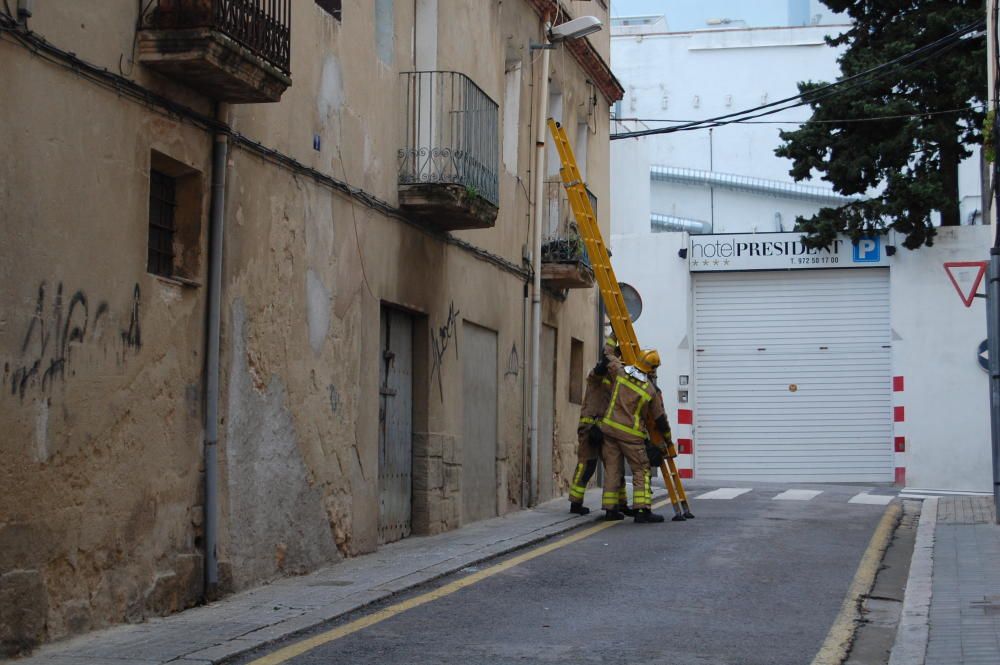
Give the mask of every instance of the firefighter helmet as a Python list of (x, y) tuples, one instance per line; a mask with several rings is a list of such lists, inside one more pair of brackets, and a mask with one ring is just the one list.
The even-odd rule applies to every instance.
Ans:
[(641, 371), (648, 374), (656, 369), (660, 364), (660, 357), (657, 351), (653, 349), (645, 349), (640, 352), (635, 366)]

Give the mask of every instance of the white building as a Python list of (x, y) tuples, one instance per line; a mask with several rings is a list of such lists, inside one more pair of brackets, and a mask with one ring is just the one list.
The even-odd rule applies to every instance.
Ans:
[[(976, 357), (985, 334), (985, 308), (979, 300), (966, 310), (949, 281), (942, 262), (983, 260), (992, 232), (982, 226), (942, 229), (934, 248), (896, 252), (894, 235), (855, 248), (845, 240), (833, 252), (808, 254), (791, 231), (797, 218), (844, 201), (823, 181), (795, 183), (788, 174), (790, 162), (774, 156), (779, 130), (796, 124), (734, 124), (707, 131), (680, 132), (612, 143), (612, 242), (617, 278), (637, 287), (646, 307), (635, 327), (644, 345), (658, 347), (664, 362), (660, 383), (674, 418), (686, 474), (703, 479), (808, 482), (894, 482), (916, 488), (986, 491), (991, 487), (986, 375)], [(835, 80), (837, 54), (823, 39), (847, 28), (826, 17), (826, 24), (767, 28), (726, 27), (740, 22), (672, 33), (670, 16), (619, 17), (613, 21), (612, 66), (626, 90), (613, 131), (666, 126), (671, 122), (719, 116), (795, 95), (799, 80)], [(978, 155), (962, 165), (962, 219), (981, 222)], [(802, 122), (810, 116), (805, 106), (760, 119)]]

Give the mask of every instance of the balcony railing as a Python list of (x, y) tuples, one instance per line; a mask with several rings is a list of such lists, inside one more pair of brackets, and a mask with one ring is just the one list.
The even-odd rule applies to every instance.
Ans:
[(153, 4), (143, 18), (143, 28), (158, 30), (169, 30), (209, 28), (222, 33), (286, 74), (290, 74), (290, 44), (291, 0), (153, 0)]
[[(588, 288), (592, 286), (594, 280), (593, 269), (584, 243), (572, 214), (564, 186), (561, 181), (546, 181), (544, 191), (547, 210), (547, 218), (543, 220), (543, 233), (544, 239), (541, 250), (542, 272), (542, 281), (550, 287), (559, 289)], [(597, 199), (588, 189), (587, 192), (592, 206), (596, 209)]]
[(456, 72), (427, 71), (402, 73), (405, 146), (399, 150), (399, 185), (440, 183), (463, 186), (469, 195), (480, 197), (494, 207), (499, 205), (498, 157), (499, 151), (498, 105), (465, 75)]

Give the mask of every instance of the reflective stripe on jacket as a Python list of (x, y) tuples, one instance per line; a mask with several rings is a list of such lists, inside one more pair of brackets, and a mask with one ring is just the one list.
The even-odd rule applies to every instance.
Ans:
[(604, 414), (611, 396), (612, 380), (606, 376), (600, 376), (591, 371), (587, 378), (585, 390), (578, 428), (587, 427), (598, 423)]
[(614, 381), (614, 388), (608, 405), (600, 422), (602, 431), (607, 435), (627, 443), (641, 443), (647, 438), (646, 421), (649, 415), (654, 420), (663, 413), (662, 400), (654, 399), (656, 387), (650, 380), (640, 381), (628, 375), (620, 361), (613, 359), (609, 362), (609, 375)]

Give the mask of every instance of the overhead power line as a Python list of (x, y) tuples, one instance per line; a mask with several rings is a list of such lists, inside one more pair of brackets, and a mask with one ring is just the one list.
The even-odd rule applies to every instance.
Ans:
[(982, 31), (985, 25), (985, 21), (977, 21), (930, 43), (884, 63), (829, 84), (763, 105), (702, 120), (689, 122), (671, 127), (625, 132), (611, 135), (610, 140), (616, 140), (720, 126), (774, 114), (781, 111), (806, 105), (869, 83), (893, 69), (911, 67), (931, 57), (936, 56), (960, 43), (966, 35)]
[[(807, 119), (803, 120), (751, 120), (737, 119), (728, 124), (769, 124), (800, 125), (805, 123), (836, 124), (858, 122), (874, 122), (897, 119), (909, 119), (955, 113), (959, 113), (971, 110), (981, 110), (985, 108), (985, 104), (979, 104), (960, 108), (935, 111), (919, 112), (908, 114), (854, 118), (818, 120)], [(706, 122), (689, 119), (645, 118), (612, 118), (619, 122), (658, 122), (685, 123)]]

